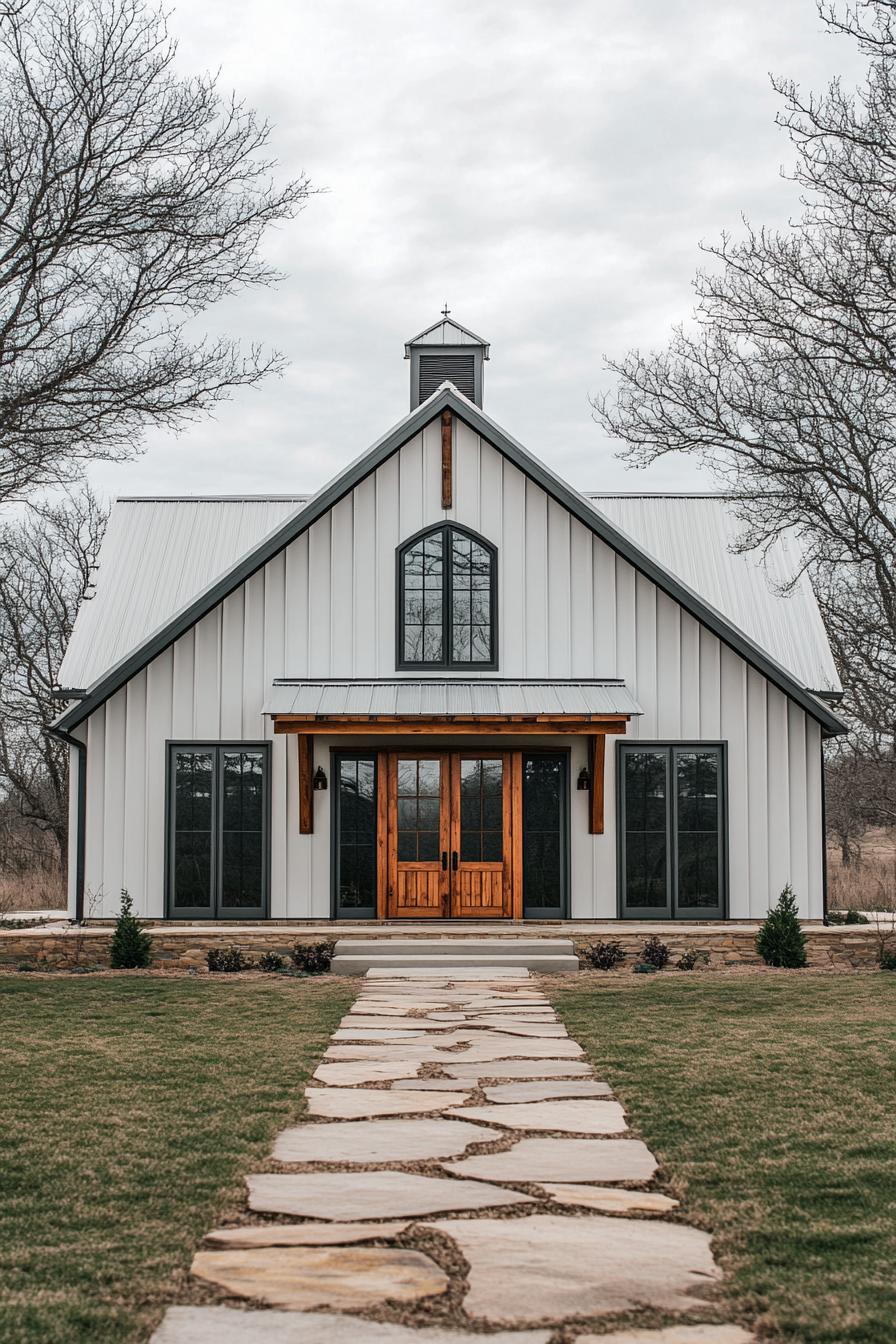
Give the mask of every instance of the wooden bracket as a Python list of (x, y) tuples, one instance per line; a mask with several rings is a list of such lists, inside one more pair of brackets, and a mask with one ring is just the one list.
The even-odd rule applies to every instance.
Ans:
[(452, 412), (446, 409), (441, 414), (441, 457), (442, 509), (450, 509), (452, 505)]
[(299, 773), (299, 830), (301, 834), (313, 834), (313, 737), (307, 734), (297, 734)]
[(604, 834), (604, 798), (605, 752), (606, 738), (604, 734), (598, 734), (589, 738), (589, 776), (590, 780), (589, 799), (589, 834)]

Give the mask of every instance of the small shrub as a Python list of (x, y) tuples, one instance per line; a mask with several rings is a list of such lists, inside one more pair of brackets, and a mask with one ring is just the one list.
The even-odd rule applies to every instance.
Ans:
[(278, 972), (284, 969), (285, 965), (285, 959), (279, 954), (272, 951), (265, 951), (260, 957), (258, 963), (259, 969), (264, 972)]
[(829, 911), (827, 917), (828, 924), (834, 926), (839, 926), (847, 923), (847, 916), (846, 912), (840, 911)]
[(252, 969), (254, 963), (251, 957), (247, 956), (237, 945), (221, 948), (210, 948), (207, 954), (207, 962), (209, 971), (215, 972), (234, 973)]
[(789, 968), (801, 968), (806, 966), (805, 939), (797, 913), (797, 901), (789, 883), (783, 890), (775, 906), (769, 910), (756, 939), (757, 950), (767, 965)]
[(881, 971), (896, 971), (896, 946), (891, 946), (882, 948), (879, 957), (879, 963)]
[(664, 968), (668, 963), (670, 956), (669, 947), (655, 936), (645, 942), (641, 955), (641, 961), (654, 967), (659, 970)]
[(17, 969), (20, 972), (33, 972), (36, 968), (34, 964), (30, 962), (23, 962), (18, 964)]
[(309, 974), (321, 974), (329, 971), (335, 949), (335, 942), (327, 939), (312, 943), (296, 943), (290, 954), (293, 963), (296, 968)]
[(870, 923), (869, 919), (862, 913), (855, 909), (851, 909), (846, 912), (844, 923), (847, 925), (866, 925)]
[(691, 948), (684, 952), (676, 964), (676, 968), (682, 971), (692, 971), (699, 965), (708, 964), (710, 959), (708, 953), (702, 949)]
[(638, 962), (633, 968), (633, 972), (637, 974), (651, 974), (658, 973), (660, 968), (653, 964), (644, 962)]
[(600, 941), (585, 946), (582, 950), (582, 956), (586, 963), (592, 968), (604, 971), (609, 971), (614, 969), (627, 959), (626, 952), (618, 941)]
[(110, 963), (113, 969), (123, 969), (144, 968), (150, 965), (152, 957), (152, 946), (151, 937), (145, 932), (142, 923), (133, 915), (133, 902), (126, 889), (122, 889), (120, 914), (117, 919), (110, 947)]

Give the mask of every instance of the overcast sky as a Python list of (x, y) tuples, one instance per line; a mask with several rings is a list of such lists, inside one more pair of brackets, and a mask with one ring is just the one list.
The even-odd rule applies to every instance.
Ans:
[(179, 436), (152, 431), (137, 462), (94, 467), (90, 477), (106, 494), (303, 492), (317, 489), (408, 411), (408, 379), (402, 343), (435, 320), (446, 299), (455, 318), (492, 342), (484, 400), (486, 411), (579, 489), (707, 488), (687, 461), (669, 461), (649, 472), (628, 472), (590, 416), (589, 397), (606, 384), (602, 356), (662, 344), (671, 324), (688, 315), (699, 241), (737, 226), (742, 212), (765, 223), (783, 223), (796, 204), (792, 189), (778, 175), (791, 147), (773, 121), (779, 104), (768, 83), (771, 70), (818, 88), (838, 71), (854, 82), (861, 68), (850, 42), (826, 35), (810, 0), (415, 0), (181, 0), (171, 18), (185, 72), (220, 68), (222, 87), (234, 89), (274, 123), (272, 147), (284, 176), (306, 171), (324, 193), (270, 240), (266, 251), (288, 275), (277, 290), (243, 294), (208, 313), (208, 329), (278, 347), (290, 361), (287, 374), (241, 394)]

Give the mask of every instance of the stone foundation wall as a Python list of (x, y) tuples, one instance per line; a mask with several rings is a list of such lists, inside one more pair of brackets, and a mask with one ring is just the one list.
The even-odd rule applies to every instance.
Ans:
[[(309, 943), (337, 937), (346, 931), (328, 925), (301, 930), (285, 926), (240, 930), (239, 926), (209, 928), (177, 927), (158, 924), (147, 927), (152, 937), (153, 967), (205, 970), (208, 948), (235, 945), (256, 959), (263, 951), (274, 951), (286, 957), (296, 942)], [(44, 930), (37, 929), (0, 932), (0, 967), (14, 968), (23, 964), (39, 969), (108, 968), (112, 931), (111, 926)], [(688, 949), (695, 948), (708, 952), (710, 968), (762, 964), (755, 949), (756, 926), (680, 926), (671, 931), (667, 925), (655, 931), (670, 949), (670, 966)], [(805, 928), (809, 966), (818, 969), (875, 969), (878, 957), (878, 938), (866, 926), (828, 928), (811, 925)], [(583, 934), (581, 926), (570, 932), (578, 951), (596, 941), (619, 941), (628, 955), (624, 966), (629, 969), (639, 957), (649, 931), (642, 925), (636, 931), (618, 924)], [(502, 937), (532, 936), (517, 927), (498, 931)], [(379, 928), (375, 936), (386, 939), (390, 935)], [(407, 936), (393, 927), (391, 936)], [(563, 936), (562, 928), (552, 929), (554, 936)]]

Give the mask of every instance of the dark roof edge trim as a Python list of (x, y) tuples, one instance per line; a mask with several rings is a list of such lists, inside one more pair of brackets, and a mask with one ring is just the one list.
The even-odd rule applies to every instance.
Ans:
[(58, 718), (54, 726), (67, 731), (84, 720), (149, 663), (318, 520), (444, 410), (449, 409), (628, 562), (797, 703), (831, 736), (847, 732), (846, 725), (741, 631), (645, 552), (629, 537), (478, 408), (450, 386), (444, 386), (391, 429), (308, 502), (186, 606), (92, 685), (85, 697)]

